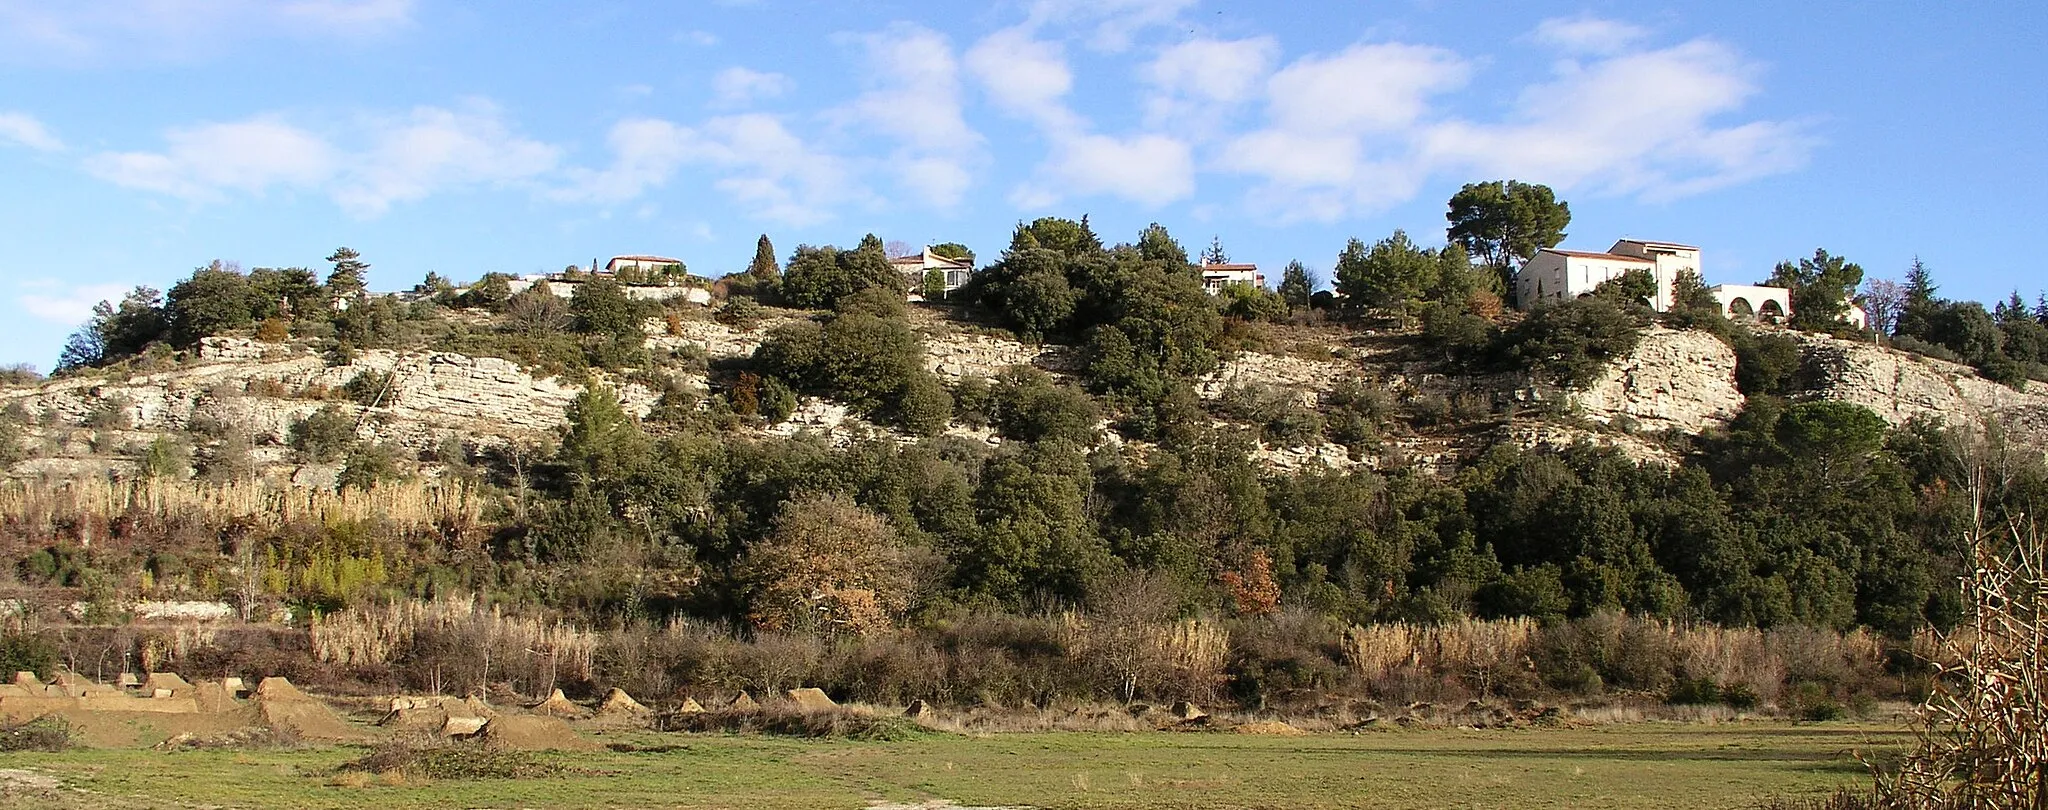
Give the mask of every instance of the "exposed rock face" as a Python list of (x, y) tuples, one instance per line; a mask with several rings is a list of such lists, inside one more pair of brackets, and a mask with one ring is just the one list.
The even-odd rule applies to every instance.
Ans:
[(1690, 434), (1725, 424), (1741, 410), (1745, 399), (1735, 385), (1736, 355), (1731, 347), (1707, 333), (1655, 328), (1645, 333), (1634, 352), (1572, 398), (1589, 419), (1605, 424), (1627, 416), (1639, 429), (1653, 431), (1673, 429)]
[[(21, 406), (33, 421), (60, 429), (82, 424), (109, 402), (123, 403), (138, 440), (146, 445), (151, 433), (188, 429), (196, 418), (247, 430), (259, 446), (285, 443), (292, 424), (332, 402), (358, 418), (362, 438), (393, 442), (414, 450), (431, 448), (450, 435), (478, 445), (552, 431), (581, 387), (530, 374), (511, 360), (439, 352), (409, 353), (365, 351), (347, 365), (329, 366), (315, 354), (242, 339), (208, 338), (194, 364), (117, 380), (87, 376), (51, 382), (34, 388), (0, 391), (0, 404)], [(373, 408), (330, 397), (364, 372), (394, 374)], [(645, 412), (656, 396), (640, 385), (623, 385), (619, 393), (629, 411)]]
[(2048, 394), (2042, 394), (2037, 383), (2024, 392), (1982, 378), (1970, 367), (1822, 335), (1799, 334), (1808, 370), (1814, 377), (1813, 388), (1822, 397), (1864, 405), (1896, 426), (1919, 416), (1939, 418), (1951, 426), (1968, 426), (1991, 422), (2004, 428), (2009, 438), (2039, 448), (2048, 448)]
[(1058, 346), (1035, 347), (1013, 340), (983, 335), (928, 332), (924, 337), (926, 368), (942, 378), (954, 380), (970, 376), (991, 377), (1012, 366), (1035, 365), (1045, 368), (1062, 368)]
[(1203, 399), (1214, 399), (1234, 388), (1261, 385), (1293, 392), (1299, 404), (1311, 407), (1316, 406), (1320, 394), (1330, 390), (1345, 377), (1359, 371), (1358, 366), (1329, 360), (1313, 359), (1243, 351), (1200, 381), (1198, 392)]

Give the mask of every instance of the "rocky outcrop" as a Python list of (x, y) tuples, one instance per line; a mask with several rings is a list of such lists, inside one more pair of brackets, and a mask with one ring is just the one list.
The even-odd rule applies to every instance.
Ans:
[(1673, 430), (1692, 435), (1724, 424), (1741, 410), (1745, 400), (1735, 383), (1736, 356), (1731, 347), (1705, 332), (1654, 328), (1644, 334), (1636, 349), (1571, 399), (1587, 418), (1604, 425), (1620, 421), (1631, 423), (1635, 429), (1655, 432)]
[(969, 376), (992, 377), (1013, 366), (1030, 365), (1048, 369), (1065, 368), (1064, 347), (1052, 346), (1033, 346), (1007, 338), (939, 331), (927, 331), (924, 335), (926, 368), (943, 379), (954, 380)]
[(1215, 399), (1233, 389), (1254, 386), (1263, 386), (1291, 392), (1302, 406), (1312, 407), (1316, 405), (1321, 394), (1334, 388), (1339, 381), (1360, 371), (1358, 366), (1337, 361), (1334, 357), (1313, 359), (1253, 352), (1241, 352), (1223, 364), (1220, 369), (1202, 378), (1197, 391), (1205, 399)]
[[(362, 352), (348, 364), (332, 366), (309, 351), (233, 338), (208, 338), (191, 364), (118, 378), (83, 375), (30, 388), (0, 391), (0, 407), (19, 408), (65, 456), (68, 430), (90, 423), (104, 408), (120, 407), (134, 434), (112, 433), (123, 444), (146, 443), (158, 432), (185, 430), (209, 422), (247, 432), (261, 449), (286, 443), (292, 424), (332, 403), (357, 418), (360, 437), (425, 450), (454, 435), (473, 445), (530, 437), (555, 429), (581, 386), (535, 376), (511, 360), (438, 352), (403, 353), (377, 350)], [(336, 394), (366, 371), (392, 375), (366, 407)], [(630, 411), (645, 412), (656, 396), (637, 384), (621, 385), (620, 396)]]
[(2039, 448), (2048, 448), (2048, 398), (2036, 383), (2023, 392), (1983, 378), (1966, 366), (1828, 336), (1799, 334), (1807, 371), (1812, 377), (1811, 387), (1818, 396), (1865, 406), (1896, 426), (1917, 417), (1937, 418), (1952, 426), (1998, 425), (2013, 440)]

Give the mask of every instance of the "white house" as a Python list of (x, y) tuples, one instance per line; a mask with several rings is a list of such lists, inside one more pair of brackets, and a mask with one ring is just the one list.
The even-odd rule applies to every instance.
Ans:
[(1225, 287), (1232, 285), (1243, 285), (1259, 288), (1265, 287), (1265, 279), (1259, 272), (1256, 264), (1214, 264), (1204, 263), (1200, 269), (1203, 288), (1211, 295), (1220, 294)]
[(1699, 248), (1675, 243), (1622, 239), (1602, 253), (1547, 248), (1540, 250), (1521, 268), (1516, 281), (1516, 301), (1521, 308), (1530, 309), (1541, 303), (1568, 300), (1591, 294), (1600, 284), (1634, 270), (1648, 271), (1656, 283), (1656, 294), (1649, 304), (1657, 311), (1666, 311), (1672, 303), (1672, 287), (1679, 273), (1687, 271), (1703, 277)]
[(680, 267), (684, 264), (680, 259), (650, 255), (622, 255), (613, 257), (605, 264), (604, 272), (615, 275), (624, 269), (633, 268), (649, 274), (655, 273), (671, 267)]
[[(1690, 272), (1703, 279), (1700, 248), (1675, 243), (1622, 239), (1603, 253), (1544, 248), (1523, 265), (1516, 278), (1517, 305), (1524, 309), (1590, 295), (1600, 284), (1634, 270), (1648, 271), (1656, 283), (1655, 296), (1648, 302), (1655, 311), (1668, 311), (1674, 301), (1673, 286), (1680, 272)], [(1731, 319), (1783, 323), (1793, 315), (1789, 288), (1762, 285), (1723, 284), (1707, 288), (1722, 308), (1722, 314)], [(1851, 300), (1842, 319), (1858, 328), (1867, 328), (1868, 314)]]
[(1722, 315), (1735, 320), (1755, 320), (1770, 323), (1781, 323), (1788, 319), (1792, 310), (1790, 299), (1790, 290), (1786, 288), (1758, 285), (1721, 284), (1708, 288), (1722, 308)]
[(890, 264), (902, 273), (913, 296), (921, 297), (924, 289), (924, 279), (929, 272), (936, 270), (943, 274), (944, 293), (948, 295), (966, 284), (973, 271), (972, 260), (950, 258), (934, 254), (927, 245), (920, 254), (889, 259)]

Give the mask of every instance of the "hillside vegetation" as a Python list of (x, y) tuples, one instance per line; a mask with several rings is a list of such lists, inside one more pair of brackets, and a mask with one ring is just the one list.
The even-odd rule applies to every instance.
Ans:
[[(577, 279), (568, 298), (542, 283), (513, 294), (502, 276), (457, 288), (433, 277), (408, 296), (367, 295), (354, 252), (338, 251), (325, 284), (308, 271), (204, 267), (162, 296), (140, 289), (73, 338), (60, 375), (0, 389), (0, 458), (17, 473), (0, 491), (0, 586), (20, 602), (9, 644), (78, 666), (144, 648), (153, 661), (326, 682), (458, 689), (501, 680), (592, 689), (631, 681), (637, 695), (812, 683), (872, 699), (1034, 702), (1063, 698), (1307, 702), (1347, 690), (1377, 699), (1631, 691), (1681, 699), (1814, 706), (1898, 693), (1926, 675), (1901, 654), (1917, 631), (1956, 623), (1964, 530), (2035, 513), (2048, 497), (2040, 456), (2048, 402), (1954, 366), (1845, 340), (1728, 323), (1690, 292), (1672, 313), (1651, 314), (1627, 284), (1526, 316), (1502, 310), (1498, 279), (1456, 247), (1427, 251), (1398, 238), (1339, 257), (1341, 301), (1293, 285), (1208, 296), (1182, 247), (1158, 225), (1109, 248), (1082, 222), (1047, 218), (1019, 227), (1010, 247), (946, 304), (904, 304), (904, 284), (873, 237), (850, 250), (808, 247), (718, 283), (712, 306), (641, 301), (614, 279)], [(119, 624), (137, 600), (226, 600), (250, 620), (287, 615), (309, 635), (222, 630), (198, 642)], [(1516, 634), (1506, 658), (1395, 656), (1409, 665), (1372, 667), (1361, 646), (1376, 625), (1418, 628), (1398, 645), (1423, 645), (1427, 628), (1464, 628), (1464, 640)], [(1726, 630), (1747, 640), (1710, 655), (1685, 639)], [(436, 599), (443, 606), (399, 626), (376, 617)], [(497, 671), (457, 664), (502, 645)]]

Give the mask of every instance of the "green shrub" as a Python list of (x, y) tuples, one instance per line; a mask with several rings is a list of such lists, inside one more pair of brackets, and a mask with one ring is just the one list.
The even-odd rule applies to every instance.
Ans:
[(344, 466), (337, 479), (337, 487), (344, 489), (369, 490), (384, 482), (398, 479), (400, 474), (397, 464), (395, 451), (384, 445), (358, 441), (347, 453)]
[(1720, 691), (1720, 702), (1732, 709), (1739, 711), (1746, 711), (1755, 709), (1763, 702), (1753, 686), (1745, 683), (1737, 683), (1725, 686)]
[(114, 395), (102, 399), (88, 414), (85, 421), (87, 427), (106, 430), (130, 430), (133, 426), (130, 410), (134, 403), (126, 396)]
[[(58, 652), (54, 644), (40, 636), (20, 633), (0, 634), (0, 671), (9, 674), (24, 671), (37, 673), (39, 677), (51, 677), (58, 660)], [(53, 556), (46, 550), (39, 553), (47, 562), (25, 564), (32, 572), (43, 574), (45, 579), (53, 579), (56, 573), (56, 563)]]
[(62, 752), (70, 747), (71, 731), (69, 723), (61, 717), (47, 716), (21, 723), (0, 722), (0, 752), (44, 752), (49, 753)]
[(394, 373), (389, 371), (379, 371), (373, 369), (360, 372), (343, 385), (343, 390), (350, 400), (366, 407), (391, 404), (392, 396), (389, 388), (394, 379)]
[(532, 752), (496, 749), (477, 742), (420, 743), (409, 740), (383, 743), (364, 756), (338, 766), (338, 771), (401, 775), (436, 780), (518, 779), (558, 776), (568, 772), (568, 767), (544, 759)]
[(290, 445), (309, 461), (319, 463), (331, 462), (339, 458), (355, 441), (356, 421), (335, 404), (330, 403), (304, 418), (296, 421), (290, 426), (288, 438)]
[(1666, 702), (1673, 705), (1709, 705), (1721, 703), (1723, 699), (1723, 692), (1711, 678), (1679, 678), (1667, 694)]
[(1566, 388), (1581, 388), (1593, 381), (1611, 364), (1635, 349), (1647, 320), (1636, 307), (1625, 307), (1606, 297), (1591, 297), (1539, 308), (1522, 323), (1503, 333), (1492, 348), (1497, 362), (1509, 368), (1528, 369)]

